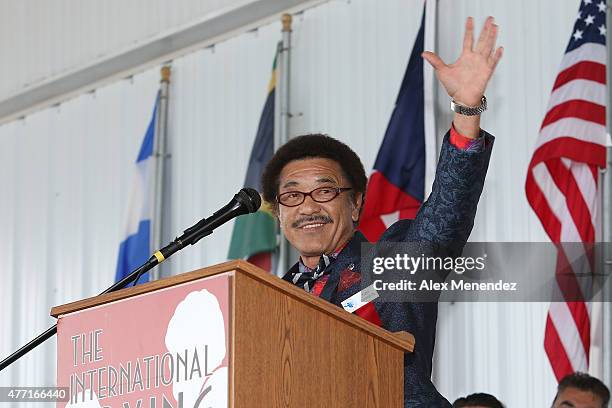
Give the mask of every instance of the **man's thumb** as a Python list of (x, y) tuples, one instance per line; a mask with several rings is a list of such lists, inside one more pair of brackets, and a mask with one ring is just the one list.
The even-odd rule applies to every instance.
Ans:
[(428, 61), (431, 66), (436, 70), (437, 70), (444, 67), (445, 65), (443, 61), (434, 53), (432, 52), (426, 51), (421, 54), (421, 55), (424, 59)]

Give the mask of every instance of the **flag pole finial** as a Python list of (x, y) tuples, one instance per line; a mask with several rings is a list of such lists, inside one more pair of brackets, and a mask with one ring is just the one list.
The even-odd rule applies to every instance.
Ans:
[(282, 20), (281, 18), (283, 28), (282, 29), (283, 32), (291, 32), (292, 18), (291, 14), (286, 13), (282, 15)]
[(164, 66), (163, 66), (160, 71), (161, 73), (161, 82), (168, 82), (170, 81), (170, 77), (171, 71), (170, 66), (166, 66), (168, 65)]

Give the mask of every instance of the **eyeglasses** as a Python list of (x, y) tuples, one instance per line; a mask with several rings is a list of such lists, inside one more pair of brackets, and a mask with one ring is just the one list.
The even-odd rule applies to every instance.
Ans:
[(322, 187), (321, 187), (308, 192), (292, 191), (286, 192), (277, 196), (277, 202), (288, 207), (293, 207), (301, 205), (305, 200), (306, 196), (310, 196), (315, 202), (322, 203), (331, 201), (344, 191), (352, 190), (352, 188)]

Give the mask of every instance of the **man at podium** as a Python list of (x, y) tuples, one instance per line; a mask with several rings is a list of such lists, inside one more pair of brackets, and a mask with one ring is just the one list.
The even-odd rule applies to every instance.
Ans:
[[(361, 243), (367, 240), (356, 228), (364, 202), (367, 178), (359, 157), (346, 145), (328, 136), (316, 134), (298, 137), (288, 142), (277, 151), (268, 164), (262, 176), (263, 196), (271, 204), (287, 240), (300, 252), (300, 259), (282, 278), (341, 307), (342, 302), (361, 291)], [(486, 109), (485, 88), (502, 54), (502, 48), (495, 49), (497, 27), (489, 16), (477, 42), (473, 44), (473, 23), (471, 17), (467, 20), (462, 54), (454, 64), (447, 65), (435, 54), (426, 51), (423, 56), (434, 68), (437, 76), (453, 101), (454, 118), (450, 129), (444, 138), (432, 192), (413, 220), (400, 220), (386, 230), (379, 241), (402, 242), (419, 242), (435, 251), (441, 244), (458, 243), (461, 251), (471, 231), (493, 144), (493, 137), (480, 128), (480, 114)], [(431, 381), (431, 373), (437, 315), (437, 303), (399, 303), (374, 300), (360, 308), (356, 313), (392, 332), (407, 331), (415, 335), (415, 352), (405, 355), (405, 407), (450, 407), (449, 402), (438, 393)]]

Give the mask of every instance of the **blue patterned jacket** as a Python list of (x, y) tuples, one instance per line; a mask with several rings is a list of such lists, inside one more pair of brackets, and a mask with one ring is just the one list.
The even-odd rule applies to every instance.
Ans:
[[(478, 202), (481, 194), (494, 140), (493, 136), (483, 131), (485, 139), (484, 149), (478, 151), (457, 149), (449, 141), (449, 132), (444, 138), (432, 191), (427, 201), (423, 204), (414, 220), (400, 220), (387, 229), (378, 242), (418, 242), (430, 254), (442, 256), (452, 255), (459, 256), (471, 232)], [(415, 335), (415, 348), (413, 353), (406, 353), (404, 360), (404, 406), (413, 408), (451, 407), (450, 403), (440, 395), (431, 381), (432, 364), (438, 308), (437, 303), (407, 303), (373, 301), (383, 327), (392, 332), (407, 331)], [(359, 231), (354, 236), (328, 267), (328, 279), (320, 296), (341, 307), (341, 302), (361, 290), (360, 280), (340, 292), (336, 292), (341, 273), (349, 269), (355, 272), (361, 271), (361, 244), (368, 241)], [(283, 278), (291, 283), (290, 275), (299, 267), (296, 263)]]

